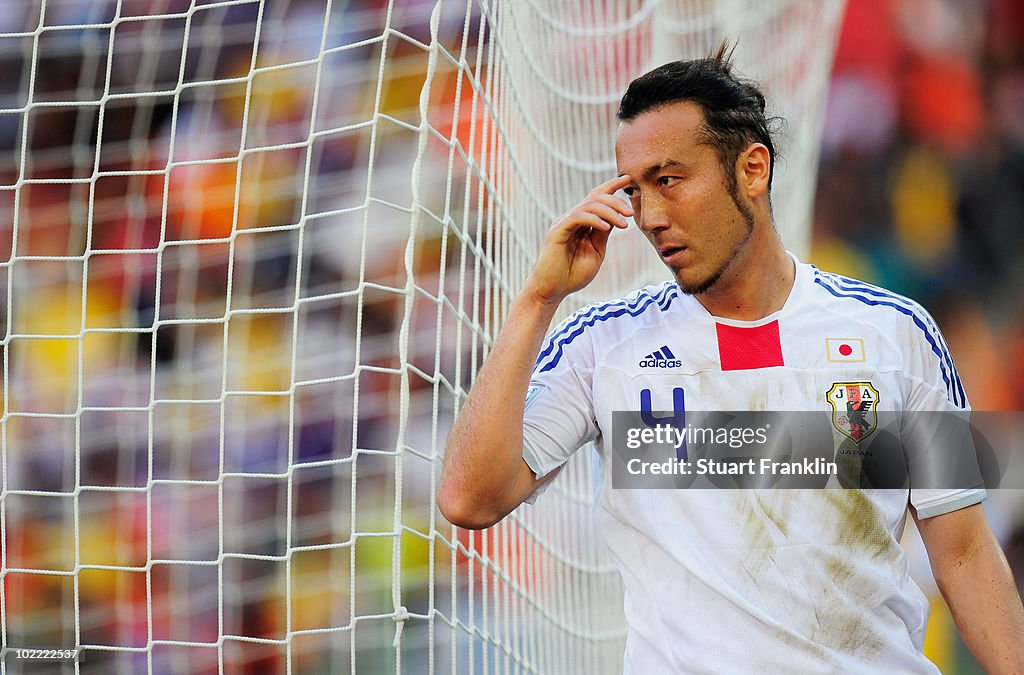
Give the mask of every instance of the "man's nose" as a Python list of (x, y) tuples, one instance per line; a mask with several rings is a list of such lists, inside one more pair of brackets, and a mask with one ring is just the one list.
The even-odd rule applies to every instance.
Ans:
[(639, 228), (646, 233), (652, 233), (667, 228), (670, 223), (667, 205), (664, 200), (655, 195), (647, 194), (641, 194), (640, 207), (637, 211), (636, 221)]

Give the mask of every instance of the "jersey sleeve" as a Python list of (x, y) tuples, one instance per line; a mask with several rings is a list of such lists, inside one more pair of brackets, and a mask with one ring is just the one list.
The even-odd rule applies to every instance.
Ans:
[(599, 431), (595, 419), (593, 395), (593, 374), (595, 359), (592, 334), (588, 329), (587, 312), (585, 308), (563, 321), (544, 341), (527, 390), (523, 427), (523, 458), (538, 478), (560, 468), (578, 448), (599, 436)]
[[(970, 405), (946, 342), (931, 316), (918, 306), (911, 317), (913, 321), (904, 337), (908, 359), (905, 369), (908, 385), (906, 403), (904, 407), (904, 427), (918, 438), (940, 439), (939, 443), (931, 442), (918, 454), (916, 461), (932, 465), (924, 468), (911, 466), (911, 483), (910, 500), (920, 518), (929, 518), (979, 503), (987, 497), (969, 433)], [(937, 476), (928, 487), (914, 487), (914, 473)], [(913, 454), (908, 461), (915, 462)], [(932, 487), (937, 482), (942, 486)]]

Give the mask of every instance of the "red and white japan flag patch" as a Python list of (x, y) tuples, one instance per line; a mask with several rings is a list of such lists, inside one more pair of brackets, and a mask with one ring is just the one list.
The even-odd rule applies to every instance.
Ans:
[(828, 362), (865, 362), (865, 353), (863, 340), (859, 338), (826, 338), (827, 358)]

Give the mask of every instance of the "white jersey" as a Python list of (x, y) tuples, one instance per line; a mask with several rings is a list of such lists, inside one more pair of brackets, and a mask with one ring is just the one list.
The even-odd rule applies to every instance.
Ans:
[[(628, 634), (624, 659), (626, 673), (726, 672), (873, 673), (938, 673), (922, 653), (928, 610), (926, 598), (909, 576), (907, 557), (899, 543), (910, 502), (925, 519), (983, 501), (984, 489), (910, 490), (806, 489), (755, 490), (613, 489), (606, 467), (598, 512), (598, 524), (624, 579)], [(637, 410), (671, 411), (684, 406), (694, 410), (831, 410), (828, 396), (846, 383), (869, 383), (879, 410), (967, 410), (968, 402), (945, 343), (932, 318), (916, 303), (885, 290), (796, 262), (796, 281), (784, 308), (762, 320), (750, 322), (715, 318), (693, 297), (682, 293), (674, 281), (642, 289), (621, 300), (583, 308), (560, 324), (545, 340), (530, 384), (524, 422), (524, 459), (539, 477), (557, 469), (582, 445), (595, 440), (605, 468), (610, 457), (612, 411)]]

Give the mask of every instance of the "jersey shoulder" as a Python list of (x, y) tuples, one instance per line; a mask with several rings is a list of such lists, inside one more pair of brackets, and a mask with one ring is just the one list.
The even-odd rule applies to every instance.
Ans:
[(934, 327), (934, 321), (925, 309), (917, 302), (910, 298), (879, 286), (850, 277), (822, 270), (812, 266), (817, 302), (834, 310), (838, 309), (851, 318), (864, 320), (885, 330), (895, 325), (911, 324), (921, 329), (930, 329)]
[(673, 279), (660, 284), (645, 286), (617, 299), (589, 304), (575, 311), (560, 323), (545, 339), (536, 363), (536, 371), (541, 372), (553, 369), (564, 359), (567, 352), (580, 349), (581, 345), (614, 344), (639, 328), (659, 324), (681, 295), (681, 291)]
[(933, 317), (920, 303), (882, 287), (841, 275), (813, 268), (817, 305), (859, 323), (885, 337), (901, 353), (905, 371), (930, 380), (932, 372), (937, 374), (948, 391), (950, 400), (961, 407), (967, 406), (964, 390), (947, 344)]
[(944, 340), (934, 320), (924, 307), (914, 300), (879, 286), (841, 275), (813, 268), (816, 304), (851, 320), (865, 323), (893, 339), (898, 339), (902, 348), (914, 346), (922, 341), (926, 344), (938, 346)]

